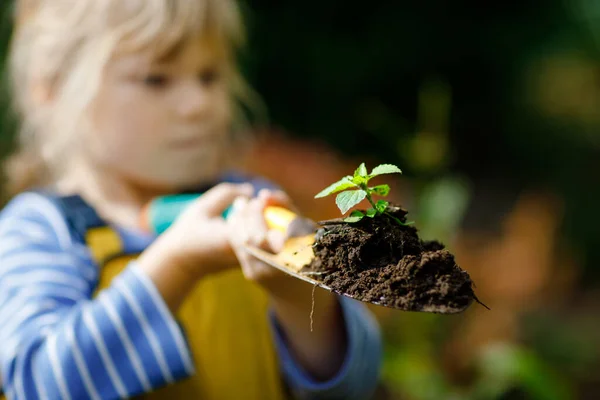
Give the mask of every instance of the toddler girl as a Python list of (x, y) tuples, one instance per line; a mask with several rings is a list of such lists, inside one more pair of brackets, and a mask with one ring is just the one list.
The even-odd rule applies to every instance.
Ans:
[[(21, 123), (19, 147), (7, 165), (8, 186), (13, 196), (0, 215), (0, 365), (3, 393), (10, 399), (113, 399), (141, 395), (160, 398), (239, 399), (325, 398), (366, 399), (376, 386), (381, 354), (379, 331), (375, 321), (362, 305), (321, 290), (316, 290), (312, 331), (309, 323), (312, 287), (275, 270), (244, 252), (243, 245), (252, 244), (274, 252), (281, 248), (283, 237), (266, 227), (262, 211), (271, 204), (294, 208), (286, 196), (265, 180), (235, 173), (235, 158), (241, 157), (232, 130), (241, 117), (238, 106), (252, 97), (235, 67), (234, 54), (243, 37), (239, 13), (234, 0), (22, 0), (16, 2), (16, 20), (10, 55), (12, 93)], [(138, 216), (145, 204), (158, 196), (189, 192), (205, 192), (162, 234), (155, 237), (138, 228)], [(223, 210), (234, 204), (227, 220), (222, 217)]]

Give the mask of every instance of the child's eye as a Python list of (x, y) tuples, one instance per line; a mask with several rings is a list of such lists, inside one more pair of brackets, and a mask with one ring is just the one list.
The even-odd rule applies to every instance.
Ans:
[(160, 88), (164, 87), (169, 83), (169, 79), (166, 75), (162, 74), (153, 74), (146, 76), (143, 80), (144, 84), (151, 87), (156, 88)]
[(208, 69), (200, 73), (199, 78), (201, 83), (208, 86), (218, 81), (219, 77), (219, 72), (215, 69)]

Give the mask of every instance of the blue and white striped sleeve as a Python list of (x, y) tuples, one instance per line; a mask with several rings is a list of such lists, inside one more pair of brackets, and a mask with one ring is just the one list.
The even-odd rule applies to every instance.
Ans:
[(316, 381), (309, 376), (295, 360), (287, 345), (280, 327), (272, 313), (271, 318), (275, 334), (275, 340), (285, 380), (296, 398), (313, 400), (328, 399), (363, 400), (371, 398), (377, 386), (382, 360), (382, 342), (378, 323), (365, 306), (357, 301), (344, 297), (339, 297), (343, 314), (348, 340), (347, 352), (342, 366), (336, 375), (330, 380), (323, 382)]
[(0, 365), (3, 391), (9, 399), (33, 399), (42, 398), (63, 399), (128, 397), (147, 392), (193, 374), (194, 369), (189, 350), (182, 332), (149, 278), (132, 264), (95, 298), (91, 299), (97, 284), (98, 272), (84, 246), (72, 241), (69, 228), (53, 203), (38, 194), (28, 193), (16, 197), (0, 214), (0, 344)]

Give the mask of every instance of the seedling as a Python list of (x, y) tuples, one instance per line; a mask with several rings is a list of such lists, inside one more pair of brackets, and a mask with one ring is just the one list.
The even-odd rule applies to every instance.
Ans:
[(345, 222), (354, 223), (359, 221), (366, 217), (373, 218), (378, 215), (386, 215), (402, 225), (406, 225), (400, 220), (388, 212), (387, 209), (389, 202), (384, 200), (378, 200), (376, 203), (371, 196), (375, 195), (383, 197), (388, 195), (390, 191), (389, 185), (385, 184), (369, 187), (368, 182), (374, 177), (385, 174), (398, 173), (403, 173), (397, 166), (390, 164), (383, 164), (376, 167), (368, 175), (366, 165), (362, 162), (352, 176), (349, 175), (332, 184), (316, 195), (315, 198), (321, 198), (339, 192), (336, 198), (336, 204), (343, 215), (366, 198), (372, 206), (364, 213), (358, 210), (352, 211), (349, 216), (343, 219)]

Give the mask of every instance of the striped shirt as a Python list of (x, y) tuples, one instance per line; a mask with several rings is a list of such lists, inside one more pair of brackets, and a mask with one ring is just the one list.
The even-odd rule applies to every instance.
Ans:
[[(38, 193), (23, 193), (11, 201), (0, 214), (0, 344), (0, 369), (4, 392), (9, 399), (101, 399), (124, 398), (150, 391), (194, 374), (194, 365), (184, 336), (153, 283), (133, 262), (98, 296), (92, 297), (100, 275), (85, 245), (75, 240), (62, 214), (53, 202)], [(340, 298), (348, 337), (348, 348), (343, 365), (334, 378), (324, 382), (317, 382), (304, 372), (289, 350), (275, 318), (271, 318), (277, 352), (279, 356), (283, 378), (296, 396), (302, 399), (323, 399), (328, 398), (367, 399), (376, 387), (381, 361), (381, 339), (377, 323), (362, 304), (346, 298)]]

